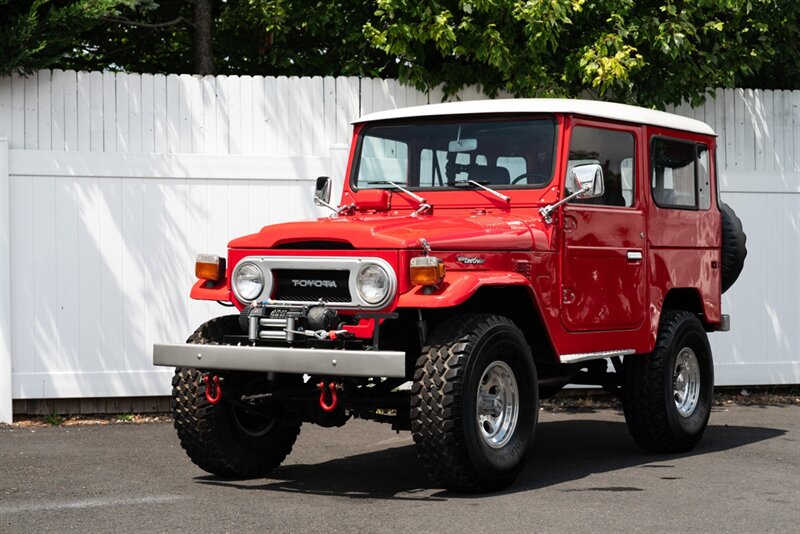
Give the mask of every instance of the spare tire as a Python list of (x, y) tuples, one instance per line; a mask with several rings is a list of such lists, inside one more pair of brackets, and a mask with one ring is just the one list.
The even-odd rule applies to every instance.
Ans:
[(721, 201), (719, 207), (721, 214), (722, 237), (721, 250), (721, 289), (722, 293), (726, 292), (737, 280), (743, 268), (747, 253), (746, 244), (746, 235), (743, 230), (742, 222), (731, 207)]

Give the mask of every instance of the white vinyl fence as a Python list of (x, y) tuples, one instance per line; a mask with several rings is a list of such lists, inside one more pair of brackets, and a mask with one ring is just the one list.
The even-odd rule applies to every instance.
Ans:
[[(271, 223), (318, 215), (311, 201), (315, 177), (330, 174), (341, 184), (353, 118), (371, 111), (441, 101), (441, 93), (424, 94), (390, 80), (318, 77), (290, 78), (87, 73), (41, 71), (28, 78), (0, 78), (0, 140), (0, 192), (0, 421), (10, 419), (12, 399), (167, 395), (171, 371), (152, 367), (150, 348), (155, 341), (181, 342), (201, 321), (227, 311), (219, 305), (188, 300), (195, 253), (204, 251), (224, 253), (227, 241)], [(707, 121), (719, 134), (723, 197), (744, 219), (750, 253), (742, 278), (724, 298), (725, 311), (733, 316), (733, 332), (712, 335), (719, 384), (775, 384), (800, 382), (800, 284), (800, 92), (725, 90), (700, 109), (679, 108), (675, 111)], [(478, 91), (466, 90), (459, 99), (479, 98)]]
[(715, 359), (716, 382), (721, 385), (782, 384), (800, 384), (800, 91), (737, 90), (716, 90), (716, 97), (699, 109), (678, 108), (675, 112), (702, 120), (714, 128), (719, 136), (717, 158), (721, 171), (721, 196), (737, 213), (742, 220), (747, 237), (748, 256), (740, 279), (723, 297), (723, 312), (731, 314), (732, 330), (726, 333), (715, 333), (710, 336)]

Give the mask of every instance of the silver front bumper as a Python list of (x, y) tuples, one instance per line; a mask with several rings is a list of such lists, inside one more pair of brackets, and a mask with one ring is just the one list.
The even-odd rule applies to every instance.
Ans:
[(153, 350), (153, 365), (173, 367), (191, 367), (201, 369), (289, 373), (317, 375), (405, 378), (405, 353), (397, 351), (368, 351), (313, 349), (278, 347), (264, 347), (217, 345), (174, 344), (155, 344)]

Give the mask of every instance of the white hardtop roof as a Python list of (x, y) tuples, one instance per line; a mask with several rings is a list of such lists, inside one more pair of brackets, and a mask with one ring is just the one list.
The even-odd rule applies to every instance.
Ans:
[(389, 110), (371, 113), (358, 118), (354, 123), (421, 117), (438, 117), (450, 115), (489, 114), (498, 113), (563, 113), (608, 119), (637, 124), (644, 124), (709, 135), (716, 135), (711, 127), (700, 121), (670, 113), (623, 104), (607, 102), (575, 99), (534, 98), (532, 99), (511, 99), (479, 100), (434, 104)]

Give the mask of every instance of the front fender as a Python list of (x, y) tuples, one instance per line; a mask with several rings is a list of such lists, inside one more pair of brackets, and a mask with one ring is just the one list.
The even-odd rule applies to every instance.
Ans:
[(446, 276), (445, 282), (434, 291), (427, 292), (427, 288), (418, 286), (398, 298), (397, 308), (440, 308), (457, 306), (467, 301), (479, 288), (487, 286), (530, 286), (530, 281), (519, 273), (499, 271), (474, 271), (470, 272), (464, 271), (449, 271)]
[(190, 298), (196, 300), (204, 300), (228, 302), (233, 302), (231, 292), (227, 285), (226, 280), (215, 282), (200, 279), (194, 284), (190, 292)]

